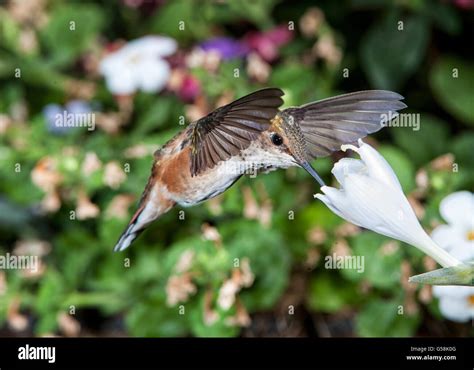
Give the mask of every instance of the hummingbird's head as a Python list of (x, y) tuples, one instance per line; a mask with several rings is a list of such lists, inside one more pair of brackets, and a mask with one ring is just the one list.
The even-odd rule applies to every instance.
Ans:
[(307, 151), (305, 138), (298, 124), (294, 122), (291, 116), (287, 117), (280, 113), (272, 120), (272, 124), (268, 132), (268, 137), (274, 150), (278, 151), (283, 155), (287, 156), (291, 162), (303, 168), (322, 186), (326, 185), (309, 162), (310, 158)]

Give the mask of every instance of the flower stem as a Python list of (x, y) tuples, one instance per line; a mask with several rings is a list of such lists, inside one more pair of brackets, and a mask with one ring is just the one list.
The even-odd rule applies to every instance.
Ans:
[(426, 236), (422, 243), (417, 243), (416, 246), (422, 251), (426, 254), (430, 256), (439, 263), (442, 267), (451, 267), (463, 264), (457, 259), (443, 249), (438, 245), (426, 234)]

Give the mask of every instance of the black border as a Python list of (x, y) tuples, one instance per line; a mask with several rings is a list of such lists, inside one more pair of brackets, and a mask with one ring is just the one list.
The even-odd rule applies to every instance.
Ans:
[[(380, 369), (473, 369), (474, 361), (474, 338), (276, 338), (230, 338), (226, 339), (198, 338), (60, 338), (0, 338), (0, 369), (19, 368), (126, 368), (134, 369), (147, 368), (249, 368), (315, 368), (338, 369), (343, 368)], [(33, 346), (54, 346), (56, 350), (56, 362), (51, 364), (44, 360), (18, 360), (18, 348), (26, 344)], [(456, 355), (456, 360), (435, 361), (431, 360), (407, 360), (406, 355)], [(412, 351), (412, 347), (432, 347), (434, 351), (421, 353)], [(455, 351), (442, 351), (443, 347), (455, 347)]]

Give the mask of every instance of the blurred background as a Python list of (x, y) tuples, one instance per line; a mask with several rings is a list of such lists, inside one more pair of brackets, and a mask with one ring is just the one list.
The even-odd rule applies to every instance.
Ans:
[[(122, 0), (118, 1), (0, 0), (0, 254), (40, 256), (37, 271), (0, 269), (0, 335), (123, 336), (466, 336), (474, 334), (468, 315), (474, 315), (474, 294), (472, 290), (457, 298), (464, 316), (441, 304), (444, 294), (434, 294), (431, 287), (408, 284), (407, 277), (437, 268), (435, 262), (412, 247), (347, 224), (312, 197), (318, 188), (305, 171), (294, 168), (243, 179), (222, 195), (192, 209), (175, 209), (156, 222), (125, 253), (112, 253), (113, 246), (134, 211), (149, 174), (153, 152), (192, 121), (223, 104), (262, 87), (272, 86), (284, 89), (285, 106), (299, 105), (341, 93), (365, 89), (391, 89), (403, 95), (409, 108), (403, 112), (419, 114), (420, 127), (388, 127), (367, 140), (391, 163), (423, 226), (429, 231), (445, 223), (438, 208), (442, 199), (452, 193), (474, 189), (474, 123), (473, 0), (315, 1), (242, 0), (238, 2), (210, 1)], [(325, 269), (325, 255), (364, 255), (365, 271)], [(340, 152), (313, 163), (328, 184), (335, 184), (330, 171)], [(464, 235), (463, 248), (474, 248), (473, 234)]]

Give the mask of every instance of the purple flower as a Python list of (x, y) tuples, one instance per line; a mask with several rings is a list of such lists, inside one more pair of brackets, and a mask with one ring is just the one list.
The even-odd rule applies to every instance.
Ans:
[(249, 50), (246, 45), (239, 41), (226, 37), (217, 37), (204, 42), (199, 46), (205, 51), (217, 51), (224, 60), (242, 57), (248, 54)]

